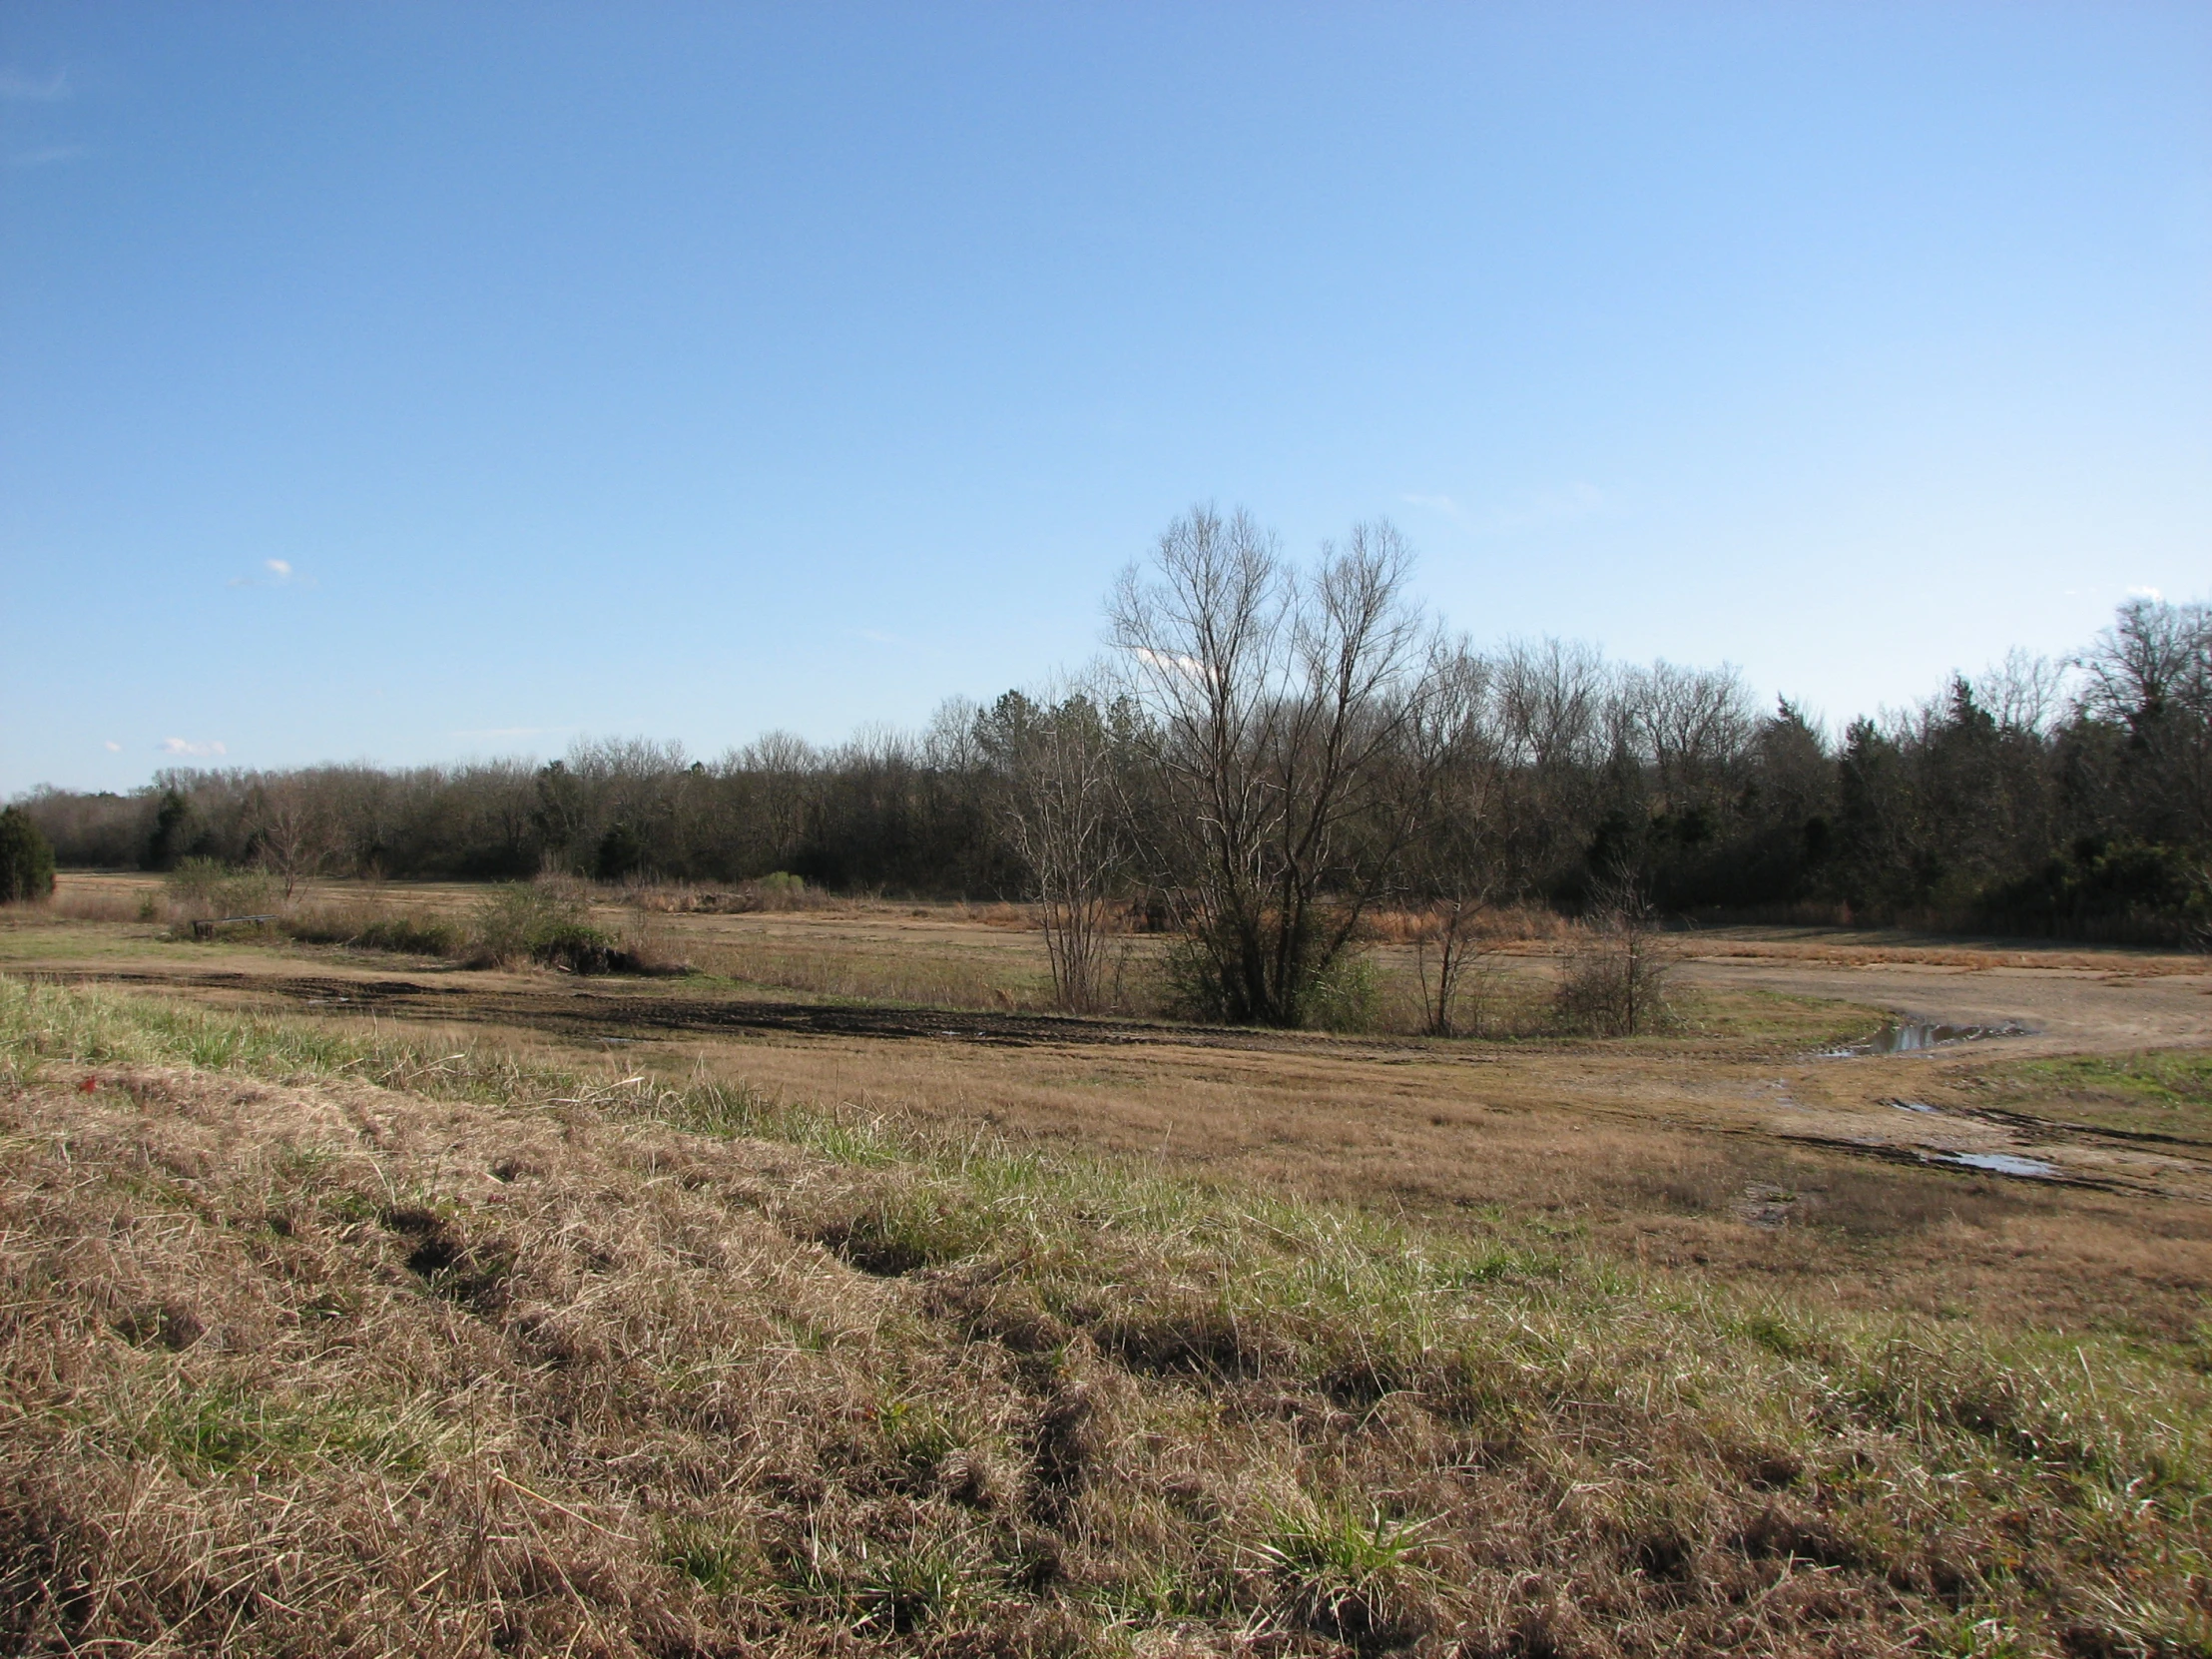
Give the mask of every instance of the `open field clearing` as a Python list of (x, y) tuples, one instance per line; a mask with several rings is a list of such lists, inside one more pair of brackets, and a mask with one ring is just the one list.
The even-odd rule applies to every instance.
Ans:
[[(1068, 1021), (985, 996), (986, 1007), (946, 1011), (715, 973), (645, 979), (457, 970), (449, 962), (322, 946), (163, 941), (156, 923), (47, 918), (32, 910), (0, 926), (0, 965), (64, 979), (104, 978), (239, 1011), (290, 1010), (456, 1044), (495, 1041), (574, 1065), (580, 1056), (673, 1079), (709, 1077), (941, 1129), (1132, 1157), (1215, 1180), (1352, 1200), (1461, 1226), (1501, 1215), (1567, 1231), (1632, 1259), (1721, 1279), (1744, 1274), (1848, 1306), (1952, 1313), (2177, 1339), (2194, 1330), (2212, 1270), (2212, 1112), (2201, 1070), (2212, 1029), (2212, 982), (2201, 959), (2115, 951), (1980, 949), (1861, 935), (1696, 935), (1682, 968), (1687, 1028), (1664, 1036), (1598, 1041), (1544, 1036), (1482, 1041), (1236, 1031), (1139, 1020)], [(925, 973), (1002, 987), (1042, 978), (1040, 938), (1007, 909), (856, 904), (776, 914), (652, 916), (694, 961), (724, 950), (777, 951), (823, 980), (889, 981)], [(1821, 1055), (1878, 1028), (1887, 1013), (2030, 1031), (1922, 1053), (1835, 1060)], [(1555, 959), (1534, 942), (1503, 958), (1501, 1002), (1538, 1003)], [(385, 888), (379, 903), (458, 915), (481, 888)], [(136, 913), (132, 878), (75, 877), (70, 884), (116, 912)], [(1944, 1161), (1998, 1159), (1995, 1171)], [(2044, 1177), (2013, 1179), (2007, 1159)]]
[[(18, 1648), (118, 1652), (173, 1627), (184, 1646), (361, 1651), (802, 1652), (875, 1641), (956, 1651), (1881, 1652), (2185, 1654), (2208, 1652), (2202, 1456), (2212, 1239), (2212, 977), (2192, 958), (1749, 929), (1687, 941), (1678, 1029), (1637, 1039), (1282, 1033), (1043, 1013), (1041, 943), (1015, 910), (880, 904), (646, 918), (692, 975), (589, 978), (332, 945), (168, 938), (130, 878), (72, 878), (55, 909), (5, 912), (10, 1310), (9, 1532)], [(2023, 1030), (1920, 1053), (1831, 1058), (1896, 1016)], [(1556, 948), (1531, 939), (1499, 955), (1495, 1007), (1540, 1007)], [(383, 909), (460, 916), (480, 888), (383, 888)]]

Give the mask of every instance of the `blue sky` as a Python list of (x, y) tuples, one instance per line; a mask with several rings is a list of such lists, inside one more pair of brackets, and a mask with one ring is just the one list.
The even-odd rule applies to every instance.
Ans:
[(1840, 716), (1915, 698), (2018, 645), (2057, 654), (2088, 639), (2130, 589), (2212, 589), (2212, 8), (2195, 5), (1081, 6), (55, 6), (11, 0), (0, 27), (0, 786), (133, 787), (159, 766), (558, 753), (577, 735), (651, 735), (709, 756), (776, 726), (824, 740), (1035, 679), (1097, 650), (1104, 588), (1191, 501), (1250, 506), (1301, 553), (1360, 518), (1389, 515), (1419, 548), (1421, 595), (1475, 639), (1556, 632), (1628, 657), (1741, 664), (1754, 685)]

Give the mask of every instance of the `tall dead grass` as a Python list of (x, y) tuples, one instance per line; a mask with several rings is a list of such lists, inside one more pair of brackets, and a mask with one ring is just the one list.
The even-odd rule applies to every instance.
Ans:
[(712, 884), (644, 878), (624, 882), (619, 889), (621, 901), (643, 912), (667, 914), (733, 914), (819, 910), (847, 907), (849, 902), (787, 872), (776, 872), (763, 877), (725, 884)]
[(165, 919), (158, 893), (151, 887), (124, 887), (111, 884), (76, 881), (63, 874), (50, 897), (26, 908), (43, 912), (58, 918), (106, 922), (152, 921)]
[[(1500, 945), (1560, 941), (1573, 936), (1575, 923), (1551, 910), (1535, 906), (1511, 905), (1487, 908), (1467, 930), (1471, 934)], [(1363, 917), (1361, 936), (1368, 942), (1411, 946), (1432, 934), (1437, 924), (1436, 913), (1422, 908), (1393, 907), (1372, 910)]]

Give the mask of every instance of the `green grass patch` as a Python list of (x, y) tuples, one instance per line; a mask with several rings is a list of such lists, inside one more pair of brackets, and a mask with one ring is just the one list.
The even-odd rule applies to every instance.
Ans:
[(2070, 1056), (2012, 1062), (1979, 1070), (1972, 1079), (1970, 1100), (2055, 1121), (2072, 1122), (2129, 1133), (2179, 1136), (2187, 1140), (2212, 1143), (2212, 1049), (2140, 1050), (2129, 1054)]

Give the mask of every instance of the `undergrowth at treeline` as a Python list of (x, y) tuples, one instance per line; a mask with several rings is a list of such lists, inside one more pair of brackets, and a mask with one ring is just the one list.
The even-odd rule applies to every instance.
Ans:
[(0, 1649), (61, 1651), (142, 1640), (237, 1651), (831, 1652), (871, 1643), (932, 1652), (1420, 1651), (1536, 1655), (1708, 1652), (2209, 1654), (2206, 1353), (1828, 1311), (1630, 1271), (1553, 1232), (1426, 1233), (1366, 1213), (1171, 1178), (1127, 1162), (1022, 1152), (711, 1081), (580, 1075), (489, 1049), (440, 1050), (316, 1026), (0, 979), (1, 1389), (18, 1404), (0, 1423)]
[(209, 859), (193, 857), (168, 874), (162, 903), (147, 895), (141, 915), (150, 920), (165, 907), (173, 923), (201, 923), (218, 919), (255, 924), (252, 932), (232, 930), (231, 938), (290, 939), (458, 959), (468, 966), (489, 967), (532, 962), (581, 973), (681, 971), (680, 966), (651, 957), (591, 921), (591, 888), (576, 880), (558, 877), (489, 885), (462, 918), (359, 904), (292, 904), (268, 871), (230, 868)]

